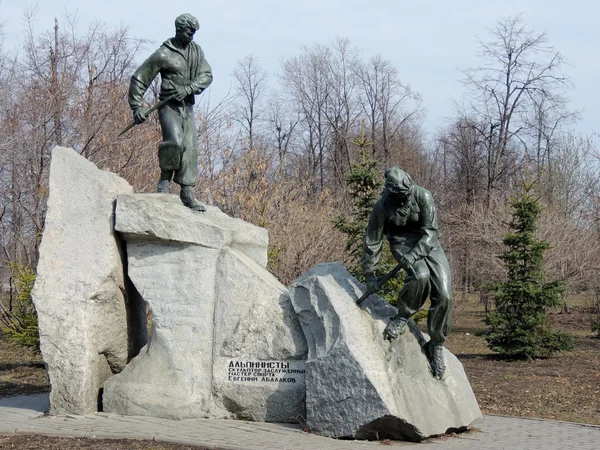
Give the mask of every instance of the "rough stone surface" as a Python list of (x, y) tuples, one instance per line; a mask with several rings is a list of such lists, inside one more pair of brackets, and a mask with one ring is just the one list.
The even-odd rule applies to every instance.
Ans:
[[(127, 241), (128, 275), (152, 312), (152, 329), (149, 343), (122, 373), (111, 378), (105, 385), (103, 401), (105, 411), (131, 415), (145, 415), (177, 419), (201, 417), (238, 417), (252, 420), (293, 421), (300, 414), (304, 415), (304, 362), (307, 352), (305, 339), (290, 302), (288, 291), (266, 270), (268, 237), (265, 230), (224, 214), (217, 208), (209, 206), (204, 214), (185, 208), (176, 196), (165, 194), (140, 194), (118, 197), (115, 227)], [(293, 378), (287, 371), (298, 370), (295, 382), (281, 380)]]
[[(219, 416), (227, 411), (237, 417), (260, 421), (297, 422), (298, 415), (305, 417), (305, 391), (304, 374), (307, 349), (303, 333), (290, 301), (288, 290), (267, 271), (243, 253), (231, 248), (224, 248), (217, 270), (217, 290), (214, 323), (215, 328), (213, 382), (215, 414)], [(286, 379), (286, 381), (269, 381), (229, 382), (229, 364), (240, 362), (282, 361), (289, 365), (287, 369), (272, 367), (272, 371), (254, 370), (249, 377)]]
[(209, 207), (206, 214), (200, 214), (188, 208), (182, 208), (181, 202), (177, 196), (161, 194), (137, 194), (129, 196), (121, 196), (117, 203), (116, 219), (115, 228), (128, 241), (137, 239), (163, 241), (171, 241), (197, 245), (218, 250), (225, 246), (232, 247), (244, 253), (263, 267), (267, 265), (268, 234), (266, 230), (239, 219), (228, 216), (215, 207)]
[(365, 289), (338, 263), (317, 265), (294, 282), (290, 289), (293, 306), (300, 320), (308, 345), (309, 352), (306, 364), (307, 413), (308, 427), (316, 434), (340, 438), (377, 439), (385, 438), (418, 441), (428, 437), (466, 428), (481, 418), (481, 413), (461, 364), (448, 350), (444, 351), (447, 370), (442, 380), (435, 380), (431, 374), (422, 346), (428, 338), (411, 322), (409, 328), (391, 344), (383, 339), (382, 333), (390, 317), (395, 315), (395, 309), (382, 299), (373, 295), (363, 303), (362, 310), (355, 303)]
[(47, 366), (52, 389), (50, 395), (51, 413), (83, 414), (97, 411), (99, 392), (107, 378), (124, 367), (128, 357), (128, 333), (122, 258), (118, 244), (113, 232), (113, 205), (117, 194), (130, 193), (132, 189), (127, 182), (110, 172), (99, 170), (95, 165), (68, 148), (57, 147), (53, 150), (50, 170), (48, 206), (43, 237), (40, 246), (36, 280), (32, 295), (38, 316), (42, 356)]

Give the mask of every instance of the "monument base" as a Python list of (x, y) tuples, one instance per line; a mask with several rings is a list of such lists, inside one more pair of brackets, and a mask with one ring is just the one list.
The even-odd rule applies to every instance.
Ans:
[[(101, 391), (104, 411), (127, 415), (141, 415), (176, 419), (208, 417), (296, 423), (305, 421), (312, 432), (336, 438), (421, 440), (427, 437), (468, 428), (482, 416), (460, 362), (445, 349), (446, 375), (439, 381), (432, 376), (423, 347), (428, 338), (413, 324), (391, 344), (381, 334), (396, 310), (383, 300), (373, 295), (359, 308), (355, 303), (364, 288), (338, 263), (318, 265), (294, 281), (290, 291), (266, 270), (268, 235), (264, 229), (230, 217), (213, 206), (201, 213), (185, 207), (176, 196), (168, 194), (131, 194), (131, 187), (116, 175), (100, 170), (71, 149), (55, 148), (51, 165), (48, 213), (33, 296), (39, 317), (41, 348), (52, 386), (51, 412), (83, 414), (96, 412)], [(151, 328), (146, 346), (146, 306), (151, 312)]]
[(258, 421), (297, 422), (297, 417), (305, 415), (304, 361), (307, 350), (303, 334), (290, 302), (288, 290), (266, 270), (268, 237), (266, 230), (226, 215), (217, 208), (209, 207), (202, 213), (187, 209), (174, 194), (131, 194), (117, 197), (114, 228), (126, 242), (128, 276), (152, 312), (152, 325), (149, 343), (123, 370), (105, 383), (103, 401), (104, 411), (128, 415), (142, 415), (178, 419), (205, 417), (233, 417)]
[(482, 418), (481, 412), (461, 364), (446, 348), (444, 354), (447, 369), (442, 379), (438, 380), (432, 376), (423, 346), (428, 339), (411, 320), (405, 332), (391, 343), (383, 339), (383, 331), (390, 318), (396, 315), (396, 309), (379, 297), (371, 296), (359, 307), (355, 304), (365, 288), (339, 263), (317, 265), (294, 282), (291, 288), (292, 302), (306, 336), (309, 352), (306, 364), (307, 420), (311, 432), (329, 437), (379, 440), (384, 438), (419, 441), (428, 437), (466, 429)]

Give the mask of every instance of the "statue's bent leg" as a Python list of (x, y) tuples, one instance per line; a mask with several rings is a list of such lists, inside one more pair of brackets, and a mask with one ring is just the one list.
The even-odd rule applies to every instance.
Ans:
[(429, 293), (429, 282), (430, 274), (426, 262), (421, 260), (416, 262), (412, 267), (407, 269), (407, 277), (404, 285), (399, 294), (398, 303), (398, 314), (389, 323), (384, 332), (384, 337), (389, 340), (393, 340), (403, 332), (410, 317), (420, 309), (425, 301)]
[(398, 301), (398, 316), (408, 319), (422, 307), (429, 294), (430, 286), (430, 271), (427, 264), (424, 260), (419, 260), (413, 264), (413, 266), (406, 269), (407, 275), (404, 285), (399, 294)]
[(175, 173), (174, 181), (182, 186), (190, 186), (194, 187), (196, 185), (197, 177), (198, 156), (196, 132), (193, 109), (192, 105), (186, 105), (185, 108), (181, 108), (183, 113), (181, 117), (182, 129), (183, 130), (182, 137), (183, 152), (179, 169)]
[(206, 211), (205, 205), (197, 201), (194, 195), (194, 187), (196, 184), (198, 159), (196, 131), (192, 105), (186, 105), (183, 117), (183, 151), (180, 168), (175, 173), (175, 182), (181, 185), (180, 197), (183, 203), (188, 207), (197, 211)]
[(447, 338), (450, 329), (452, 309), (452, 284), (450, 268), (445, 256), (441, 250), (440, 254), (436, 255), (428, 261), (431, 275), (430, 276), (431, 293), (430, 296), (431, 305), (428, 313), (428, 330), (433, 345), (442, 345)]
[(430, 269), (430, 277), (431, 291), (430, 298), (431, 304), (428, 315), (428, 329), (431, 339), (426, 348), (426, 352), (431, 366), (432, 372), (435, 378), (441, 379), (446, 369), (443, 357), (443, 345), (448, 335), (450, 329), (452, 308), (452, 285), (450, 268), (445, 255), (441, 249), (434, 251), (428, 260), (428, 264)]

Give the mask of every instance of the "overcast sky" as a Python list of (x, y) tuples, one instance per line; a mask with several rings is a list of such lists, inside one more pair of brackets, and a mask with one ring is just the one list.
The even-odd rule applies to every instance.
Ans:
[(459, 68), (478, 66), (476, 36), (485, 37), (488, 30), (504, 17), (521, 13), (528, 27), (538, 32), (546, 31), (550, 42), (570, 62), (566, 70), (576, 87), (569, 92), (572, 109), (583, 109), (582, 120), (575, 127), (577, 132), (588, 135), (600, 132), (600, 25), (600, 2), (596, 0), (370, 0), (230, 0), (210, 1), (188, 0), (41, 0), (37, 3), (26, 0), (0, 0), (0, 20), (3, 24), (5, 49), (16, 49), (23, 40), (23, 11), (37, 4), (36, 27), (39, 32), (52, 29), (54, 16), (60, 19), (66, 13), (77, 14), (80, 29), (84, 32), (87, 24), (98, 18), (112, 28), (123, 24), (129, 27), (132, 36), (150, 39), (154, 42), (141, 54), (141, 60), (167, 38), (174, 34), (174, 17), (187, 11), (200, 19), (200, 29), (195, 39), (203, 48), (215, 75), (210, 97), (216, 101), (227, 93), (232, 83), (232, 74), (236, 61), (252, 53), (274, 79), (282, 59), (298, 54), (303, 45), (328, 44), (337, 37), (345, 37), (362, 50), (365, 59), (379, 53), (394, 64), (399, 71), (402, 81), (421, 94), (426, 112), (425, 129), (430, 135), (454, 114), (453, 99), (460, 100), (463, 90)]

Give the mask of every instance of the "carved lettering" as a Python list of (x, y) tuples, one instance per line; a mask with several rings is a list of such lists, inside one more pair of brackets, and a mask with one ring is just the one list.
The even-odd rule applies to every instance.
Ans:
[[(304, 365), (304, 361), (260, 361), (230, 360), (227, 366), (227, 382), (260, 383), (272, 383), (283, 384), (303, 382), (305, 372)], [(288, 376), (292, 374), (296, 376)]]

